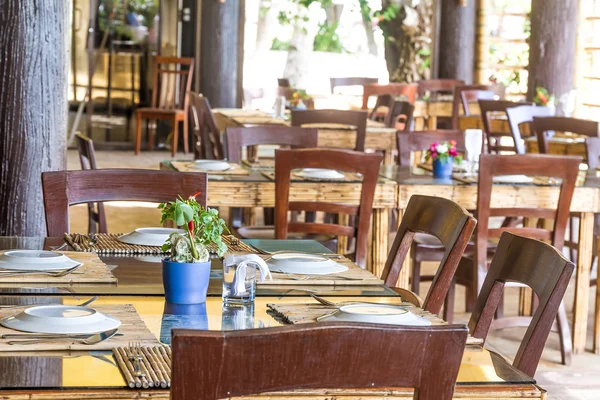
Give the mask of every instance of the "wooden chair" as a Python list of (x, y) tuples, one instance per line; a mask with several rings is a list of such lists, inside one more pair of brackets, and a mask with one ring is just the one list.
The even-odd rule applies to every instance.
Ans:
[(498, 153), (501, 151), (508, 151), (518, 153), (517, 149), (515, 144), (511, 145), (501, 145), (499, 140), (503, 137), (512, 137), (512, 133), (503, 131), (497, 131), (491, 128), (493, 127), (492, 123), (493, 119), (490, 113), (506, 113), (507, 108), (525, 105), (532, 105), (532, 103), (515, 102), (503, 100), (479, 100), (480, 107), (483, 126), (486, 137), (486, 148), (488, 153)]
[(531, 127), (531, 123), (535, 117), (548, 117), (553, 115), (553, 110), (547, 107), (531, 105), (520, 106), (507, 108), (506, 111), (510, 128), (517, 154), (525, 154), (526, 152), (525, 146), (522, 138), (521, 127), (524, 123), (530, 125), (529, 132), (532, 132)]
[[(453, 201), (438, 197), (413, 195), (410, 199), (381, 277), (387, 286), (394, 287), (397, 283), (402, 265), (408, 254), (409, 250), (414, 249), (416, 234), (425, 234), (433, 236), (441, 243), (443, 255), (437, 272), (422, 307), (432, 313), (439, 315), (449, 290), (455, 286), (452, 284), (456, 270), (477, 223), (470, 213)], [(444, 320), (451, 322), (453, 318), (453, 302), (449, 301), (445, 306)], [(413, 271), (413, 288), (415, 281), (415, 275)], [(448, 298), (453, 301), (454, 293)]]
[(255, 394), (296, 389), (331, 389), (415, 387), (414, 400), (451, 400), (467, 337), (467, 329), (463, 326), (444, 325), (427, 327), (408, 327), (355, 323), (310, 323), (272, 328), (224, 332), (174, 329), (172, 333), (173, 375), (171, 394), (173, 400), (213, 400)]
[[(158, 55), (155, 59), (155, 68), (152, 101), (152, 107), (137, 108), (136, 113), (136, 140), (135, 155), (139, 154), (141, 150), (142, 130), (142, 119), (157, 120), (170, 120), (173, 124), (172, 147), (172, 156), (174, 157), (177, 151), (179, 131), (178, 126), (179, 122), (183, 122), (184, 153), (188, 153), (188, 101), (187, 94), (191, 88), (194, 65), (194, 58), (162, 57)], [(154, 143), (154, 131), (150, 128), (148, 136), (148, 149), (152, 151)]]
[(213, 159), (220, 160), (224, 159), (224, 151), (221, 139), (221, 135), (216, 123), (209, 100), (205, 97), (189, 91), (190, 106), (190, 116), (196, 140), (196, 144), (194, 150), (194, 159)]
[[(276, 150), (275, 163), (276, 188), (275, 233), (276, 239), (286, 239), (289, 233), (296, 232), (300, 233), (327, 234), (355, 238), (355, 263), (365, 269), (368, 247), (368, 237), (372, 212), (372, 207), (382, 156), (378, 154), (369, 154), (346, 150), (318, 149), (301, 149), (299, 150)], [(291, 179), (290, 175), (292, 170), (301, 168), (322, 168), (362, 174), (362, 188), (359, 206), (354, 206), (338, 203), (330, 203), (319, 201), (289, 201), (289, 195)], [(334, 214), (344, 214), (356, 218), (355, 226), (345, 226), (332, 223), (321, 224), (313, 222), (288, 222), (288, 211), (324, 212)]]
[(552, 116), (545, 117), (535, 116), (531, 125), (533, 130), (533, 131), (537, 137), (538, 143), (538, 148), (540, 153), (548, 153), (548, 140), (553, 136), (555, 131), (564, 132), (569, 132), (590, 137), (600, 137), (600, 124), (596, 121), (579, 119), (568, 117), (550, 117)]
[(378, 78), (362, 77), (332, 77), (330, 79), (331, 93), (334, 93), (334, 89), (337, 87), (350, 86), (361, 86), (371, 84), (378, 84)]
[(307, 128), (280, 126), (263, 126), (265, 125), (243, 128), (228, 128), (225, 135), (226, 137), (228, 153), (228, 161), (238, 163), (242, 161), (242, 151), (244, 147), (258, 145), (272, 145), (289, 146), (293, 148), (316, 148), (318, 139), (318, 129), (314, 128)]
[(207, 175), (203, 173), (193, 173), (168, 171), (135, 170), (115, 169), (101, 169), (84, 171), (55, 171), (42, 173), (42, 184), (48, 236), (53, 237), (60, 237), (69, 232), (69, 206), (83, 203), (113, 201), (138, 201), (159, 203), (168, 201), (172, 201), (180, 195), (184, 197), (200, 192), (197, 200), (200, 204), (205, 206), (207, 201)]
[[(559, 249), (563, 247), (570, 206), (582, 157), (553, 156), (549, 155), (496, 155), (482, 154), (480, 158), (477, 206), (478, 227), (476, 232), (473, 254), (463, 258), (456, 273), (456, 283), (466, 286), (467, 311), (471, 310), (488, 270), (488, 254), (498, 252), (491, 244), (490, 239), (498, 239), (504, 231), (546, 241)], [(495, 176), (513, 175), (522, 174), (529, 176), (556, 178), (561, 179), (560, 191), (556, 208), (528, 208), (524, 206), (492, 208), (491, 203), (493, 180)], [(540, 224), (536, 227), (503, 226), (499, 228), (489, 228), (490, 217), (507, 217), (552, 220), (551, 226)], [(569, 363), (571, 354), (571, 339), (565, 309), (561, 306), (558, 320), (561, 343), (561, 352), (563, 363)], [(510, 326), (511, 321), (507, 320), (503, 326)], [(502, 312), (502, 306), (500, 306), (499, 316)]]
[(452, 116), (452, 129), (459, 130), (459, 120), (461, 107), (464, 116), (471, 116), (469, 104), (477, 102), (479, 100), (494, 100), (497, 95), (499, 99), (503, 99), (505, 95), (505, 87), (501, 85), (463, 85), (459, 86), (456, 86), (454, 90)]
[(372, 120), (377, 114), (378, 108), (382, 106), (389, 107), (396, 97), (405, 96), (407, 101), (413, 105), (415, 101), (418, 87), (417, 84), (406, 84), (393, 83), (384, 85), (376, 84), (363, 85), (363, 93), (362, 110), (368, 110), (368, 101), (371, 96), (377, 96), (377, 101), (375, 106), (371, 112), (370, 117)]
[(418, 96), (422, 97), (428, 93), (442, 93), (453, 94), (455, 87), (465, 85), (465, 82), (462, 80), (446, 79), (430, 79), (428, 80), (422, 80), (418, 81)]
[(406, 101), (394, 101), (389, 109), (384, 122), (386, 127), (395, 128), (402, 131), (408, 131), (412, 130), (413, 122), (414, 109), (414, 105)]
[(308, 124), (339, 124), (348, 125), (356, 127), (356, 134), (355, 151), (364, 151), (365, 147), (366, 126), (367, 114), (365, 111), (351, 110), (292, 110), (291, 115), (291, 125), (297, 127), (301, 127)]
[[(502, 294), (505, 284), (509, 282), (516, 282), (529, 286), (537, 296), (539, 303), (532, 318), (528, 317), (523, 322), (528, 328), (518, 350), (513, 365), (529, 376), (534, 376), (548, 336), (559, 309), (563, 309), (562, 300), (575, 267), (573, 263), (564, 258), (558, 250), (550, 245), (534, 239), (519, 236), (505, 231), (500, 239), (496, 253), (489, 268), (474, 310), (469, 322), (469, 327), (472, 337), (486, 339), (489, 330), (494, 324), (494, 315), (502, 299)], [(562, 322), (568, 326), (566, 319)], [(524, 318), (514, 317), (520, 320)]]
[(278, 86), (279, 87), (284, 87), (289, 88), (291, 87), (290, 80), (287, 78), (277, 78)]
[(437, 142), (456, 141), (457, 150), (460, 152), (465, 152), (465, 138), (463, 133), (458, 130), (436, 130), (438, 131), (397, 132), (397, 139), (398, 161), (400, 166), (411, 166), (411, 153), (418, 151), (424, 151), (428, 149), (432, 143)]
[[(76, 139), (79, 157), (82, 170), (98, 170), (95, 158), (95, 151), (93, 141), (86, 136), (80, 133), (76, 133)], [(88, 205), (88, 233), (107, 233), (108, 231), (104, 206), (102, 202), (90, 202)]]

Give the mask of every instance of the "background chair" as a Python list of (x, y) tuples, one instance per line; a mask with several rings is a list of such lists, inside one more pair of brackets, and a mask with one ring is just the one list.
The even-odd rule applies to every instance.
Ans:
[(221, 139), (220, 131), (216, 123), (209, 100), (205, 97), (189, 91), (190, 105), (190, 115), (193, 125), (193, 131), (196, 138), (196, 144), (194, 150), (194, 159), (207, 159), (211, 158), (216, 160), (220, 160), (224, 159), (224, 151)]
[(411, 131), (413, 126), (414, 105), (406, 101), (394, 101), (389, 109), (384, 122), (386, 127), (393, 128), (404, 131)]
[[(152, 107), (137, 108), (136, 113), (136, 137), (135, 154), (139, 154), (141, 150), (142, 128), (142, 119), (157, 120), (169, 120), (173, 122), (172, 147), (172, 157), (177, 151), (179, 131), (178, 126), (179, 122), (183, 122), (184, 153), (188, 153), (188, 101), (187, 94), (191, 88), (194, 65), (194, 58), (162, 57), (158, 55), (155, 59), (155, 68), (152, 99)], [(148, 150), (152, 150), (154, 143), (154, 130), (149, 128), (148, 137)]]
[(445, 79), (430, 79), (428, 80), (422, 80), (418, 81), (418, 96), (421, 97), (425, 96), (428, 92), (430, 95), (441, 94), (453, 94), (456, 87), (466, 84), (463, 80)]
[(331, 92), (333, 95), (335, 87), (354, 86), (361, 86), (369, 84), (378, 84), (378, 78), (362, 77), (331, 77), (330, 80)]
[(600, 137), (600, 125), (597, 121), (578, 119), (569, 117), (543, 116), (535, 116), (531, 124), (533, 131), (537, 137), (538, 143), (538, 148), (540, 153), (548, 153), (548, 139), (554, 136), (555, 132), (568, 132), (590, 137)]
[[(502, 137), (513, 137), (511, 132), (496, 130), (493, 124), (494, 117), (498, 118), (498, 114), (506, 113), (506, 110), (511, 107), (515, 107), (525, 105), (532, 105), (532, 103), (516, 102), (501, 100), (479, 100), (479, 103), (484, 132), (486, 136), (486, 147), (487, 153), (498, 153), (502, 151), (508, 151), (518, 153), (515, 142), (511, 145), (501, 145), (500, 141)], [(497, 115), (490, 115), (493, 113)]]
[[(390, 252), (389, 256), (382, 274), (382, 278), (387, 286), (394, 287), (397, 283), (402, 266), (413, 244), (417, 234), (422, 233), (436, 237), (441, 244), (443, 253), (440, 265), (424, 302), (422, 308), (434, 314), (439, 314), (449, 291), (454, 285), (452, 284), (456, 270), (476, 225), (476, 220), (463, 208), (450, 200), (436, 197), (413, 195), (410, 199)], [(445, 306), (444, 320), (452, 323), (454, 306), (453, 299), (453, 292)], [(418, 288), (418, 274), (413, 273), (413, 292), (418, 293), (414, 291), (415, 281)]]
[(365, 111), (351, 110), (292, 110), (291, 115), (291, 125), (297, 127), (301, 127), (308, 124), (339, 124), (348, 125), (356, 127), (356, 134), (355, 151), (364, 151), (365, 147), (366, 125), (367, 114)]
[[(473, 337), (485, 340), (490, 329), (494, 324), (494, 315), (502, 299), (502, 293), (506, 282), (516, 282), (529, 286), (537, 296), (539, 303), (532, 318), (515, 317), (523, 322), (528, 328), (521, 343), (513, 364), (517, 368), (529, 376), (534, 376), (551, 328), (559, 310), (562, 306), (562, 300), (575, 267), (573, 263), (565, 259), (557, 249), (540, 241), (515, 235), (505, 231), (500, 238), (497, 250), (485, 279), (473, 313), (469, 322), (469, 328)], [(561, 321), (568, 327), (568, 320)], [(565, 327), (559, 322), (559, 329)]]
[[(95, 158), (95, 151), (93, 141), (86, 136), (80, 133), (76, 133), (76, 142), (82, 170), (98, 170)], [(98, 203), (90, 202), (88, 205), (88, 233), (107, 233), (108, 231), (105, 211), (103, 203), (99, 202)]]
[[(299, 150), (276, 150), (275, 165), (276, 186), (275, 235), (276, 239), (286, 239), (289, 233), (300, 233), (325, 234), (355, 238), (355, 263), (365, 269), (368, 246), (368, 237), (372, 212), (372, 207), (382, 156), (378, 154), (368, 154), (346, 150), (316, 149), (301, 149)], [(338, 203), (318, 201), (289, 201), (289, 195), (292, 170), (303, 168), (322, 168), (362, 174), (362, 186), (359, 206), (354, 206)], [(313, 222), (288, 222), (288, 211), (326, 212), (332, 214), (343, 214), (356, 217), (355, 226), (349, 226), (330, 223), (321, 224)]]
[(494, 100), (496, 96), (502, 100), (505, 96), (505, 87), (501, 85), (462, 85), (454, 87), (454, 90), (452, 116), (452, 129), (460, 129), (459, 122), (460, 111), (462, 107), (464, 117), (465, 116), (470, 116), (470, 104), (479, 102), (477, 100)]
[(369, 118), (374, 119), (377, 117), (377, 112), (380, 107), (390, 107), (393, 101), (398, 100), (399, 97), (403, 96), (409, 103), (414, 104), (416, 97), (418, 85), (416, 84), (406, 84), (393, 83), (385, 85), (373, 84), (363, 85), (363, 93), (362, 110), (368, 110), (368, 104), (370, 97), (377, 96), (377, 101), (375, 106), (371, 112)]
[(532, 133), (531, 126), (530, 124), (535, 117), (547, 117), (552, 115), (553, 111), (548, 107), (529, 105), (520, 106), (507, 108), (506, 111), (510, 128), (517, 154), (525, 154), (526, 152), (525, 146), (522, 137), (521, 126), (526, 123), (529, 127), (529, 132)]
[[(400, 166), (411, 166), (411, 153), (418, 151), (424, 151), (428, 149), (432, 143), (437, 142), (441, 143), (443, 142), (456, 141), (456, 147), (459, 152), (465, 152), (465, 138), (463, 132), (456, 130), (439, 130), (435, 131), (401, 132), (397, 132), (397, 139), (398, 161)], [(416, 159), (415, 164), (420, 163)]]
[(224, 332), (209, 331), (173, 330), (172, 339), (173, 362), (171, 395), (173, 400), (213, 400), (238, 396), (294, 389), (408, 387), (415, 387), (414, 400), (451, 400), (467, 336), (466, 327), (447, 325), (428, 327), (406, 327), (353, 323), (313, 323), (272, 328)]
[(135, 201), (159, 203), (173, 200), (178, 196), (188, 196), (200, 191), (196, 200), (205, 207), (207, 200), (207, 175), (203, 173), (195, 173), (166, 171), (108, 169), (82, 171), (55, 171), (42, 173), (42, 184), (48, 237), (60, 237), (69, 232), (69, 206), (82, 203), (112, 201)]

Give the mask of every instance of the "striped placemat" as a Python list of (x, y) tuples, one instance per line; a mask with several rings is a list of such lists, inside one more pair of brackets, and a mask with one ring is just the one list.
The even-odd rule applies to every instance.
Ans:
[(240, 125), (288, 125), (290, 122), (280, 119), (278, 119), (272, 116), (235, 116), (231, 118)]
[[(75, 233), (69, 234), (65, 233), (64, 238), (67, 243), (76, 251), (81, 252), (94, 252), (101, 255), (160, 255), (165, 254), (159, 246), (149, 246), (135, 245), (124, 243), (117, 239), (124, 234), (110, 234), (106, 233), (88, 234), (79, 234)], [(231, 235), (223, 235), (222, 240), (227, 246), (229, 251), (236, 253), (254, 253), (255, 250), (238, 239)], [(206, 247), (210, 253), (217, 253), (217, 245), (211, 244)]]
[[(311, 303), (312, 304), (266, 304), (270, 314), (276, 319), (285, 324), (293, 324), (312, 323), (317, 322), (317, 318), (334, 312), (338, 309), (334, 307)], [(416, 315), (431, 321), (432, 325), (437, 325), (448, 324), (437, 316), (409, 303), (401, 303), (407, 306), (407, 310)], [(483, 343), (482, 339), (474, 338), (469, 335), (467, 339), (467, 345), (479, 345)]]
[[(171, 374), (172, 356), (170, 346), (161, 345), (147, 346), (142, 345), (138, 347), (121, 346), (113, 348), (113, 354), (129, 388), (169, 388), (171, 385)], [(140, 366), (136, 374), (136, 363)], [(139, 372), (143, 372), (143, 377)]]
[(250, 172), (246, 169), (235, 163), (229, 163), (230, 167), (229, 169), (221, 171), (208, 170), (204, 170), (191, 167), (195, 163), (192, 161), (171, 161), (171, 165), (177, 170), (181, 172), (202, 172), (206, 173), (210, 175), (248, 175)]
[[(328, 179), (322, 178), (312, 178), (306, 177), (297, 173), (292, 172), (291, 177), (291, 181), (298, 181), (321, 182), (362, 182), (362, 176), (356, 173), (345, 172), (343, 171), (337, 171), (344, 175), (343, 177), (339, 178)], [(275, 171), (263, 170), (265, 171), (261, 171), (261, 174), (273, 181), (275, 181)]]

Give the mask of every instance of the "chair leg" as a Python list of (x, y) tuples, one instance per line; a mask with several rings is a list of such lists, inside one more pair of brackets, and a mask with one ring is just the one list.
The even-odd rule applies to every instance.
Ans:
[(179, 124), (177, 119), (174, 119), (173, 122), (172, 146), (172, 157), (175, 157), (176, 154), (178, 149), (178, 142), (179, 128)]
[(443, 319), (451, 325), (453, 321), (454, 310), (455, 298), (455, 281), (453, 280), (447, 292), (446, 299), (444, 304)]
[(557, 323), (560, 342), (561, 356), (561, 363), (564, 365), (571, 365), (572, 361), (572, 342), (570, 330), (566, 312), (564, 305), (564, 302), (561, 302), (558, 312), (557, 317)]
[(465, 304), (466, 312), (473, 312), (477, 299), (477, 292), (476, 283), (474, 282), (471, 284), (466, 285)]
[(184, 150), (184, 154), (187, 154), (189, 151), (189, 147), (188, 128), (188, 113), (185, 113), (183, 123), (183, 138)]
[(500, 297), (500, 301), (499, 301), (495, 314), (495, 318), (498, 319), (503, 318), (504, 314), (504, 295), (503, 293)]
[(158, 120), (151, 120), (150, 122), (149, 120), (148, 131), (148, 150), (151, 151), (153, 150), (155, 138), (155, 134), (157, 129), (158, 124)]
[(572, 262), (576, 262), (577, 258), (576, 248), (572, 245), (576, 243), (577, 243), (576, 233), (575, 222), (575, 217), (571, 216), (569, 219), (569, 241), (571, 242), (571, 246), (569, 249), (570, 258)]
[[(412, 264), (413, 264), (412, 272), (411, 291), (416, 294), (418, 295), (419, 293), (420, 280), (421, 262), (416, 260), (413, 254), (411, 254), (411, 256), (413, 260)], [(413, 245), (413, 250), (415, 250), (415, 248)], [(411, 253), (415, 253), (412, 250)]]
[(138, 155), (140, 154), (141, 150), (142, 128), (142, 117), (140, 112), (136, 112), (136, 129), (135, 150), (135, 154)]

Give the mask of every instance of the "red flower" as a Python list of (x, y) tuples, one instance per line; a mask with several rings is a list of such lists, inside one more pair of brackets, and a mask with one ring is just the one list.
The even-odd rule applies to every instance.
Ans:
[(431, 151), (430, 154), (431, 158), (434, 159), (438, 157), (438, 153), (435, 151)]
[(449, 155), (453, 157), (458, 156), (457, 151), (455, 147), (451, 147), (449, 150)]

